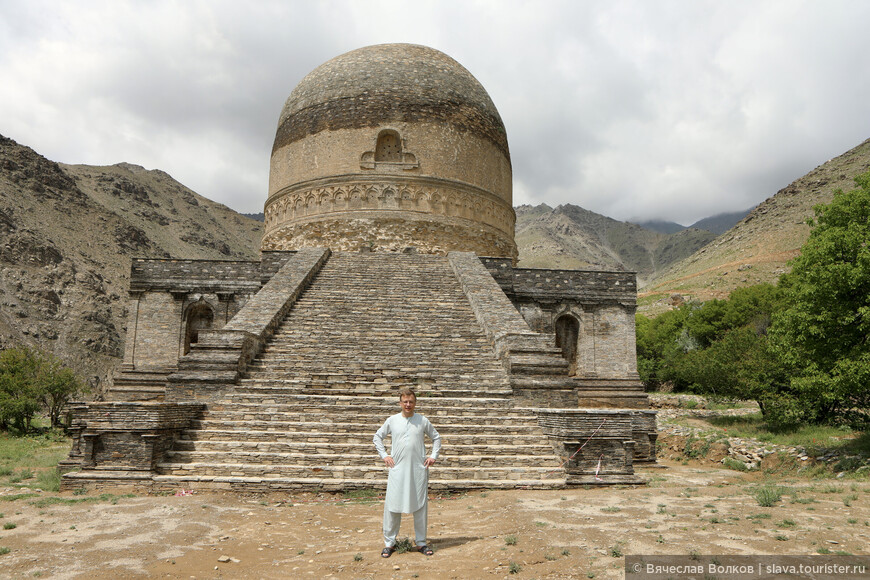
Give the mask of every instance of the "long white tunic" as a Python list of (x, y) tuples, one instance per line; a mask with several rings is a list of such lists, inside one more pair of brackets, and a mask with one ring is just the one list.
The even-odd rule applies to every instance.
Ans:
[[(423, 466), (426, 456), (424, 441), (424, 434), (432, 440), (432, 449), (430, 457), (437, 460), (441, 445), (440, 435), (428, 419), (417, 413), (407, 418), (399, 413), (389, 417), (374, 435), (373, 442), (382, 459), (389, 455), (394, 459), (395, 466), (389, 470), (385, 506), (386, 510), (396, 513), (413, 513), (425, 505), (427, 500), (428, 469)], [(388, 435), (392, 435), (391, 452), (387, 453), (383, 439)]]

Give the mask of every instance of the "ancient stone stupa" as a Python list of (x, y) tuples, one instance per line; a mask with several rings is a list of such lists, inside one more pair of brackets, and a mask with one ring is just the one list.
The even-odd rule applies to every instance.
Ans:
[(64, 488), (132, 484), (156, 491), (181, 487), (256, 491), (374, 487), (385, 486), (386, 472), (371, 443), (373, 431), (396, 409), (398, 388), (408, 385), (419, 393), (418, 409), (429, 417), (443, 435), (443, 455), (429, 479), (433, 488), (536, 487), (637, 482), (633, 463), (655, 461), (655, 419), (636, 373), (634, 316), (637, 284), (633, 273), (516, 268), (510, 157), (505, 129), (497, 109), (480, 83), (460, 64), (437, 50), (413, 44), (369, 46), (334, 58), (307, 75), (292, 92), (281, 113), (273, 148), (260, 261), (134, 259), (132, 265), (124, 361), (106, 401), (75, 405), (73, 450), (62, 464)]

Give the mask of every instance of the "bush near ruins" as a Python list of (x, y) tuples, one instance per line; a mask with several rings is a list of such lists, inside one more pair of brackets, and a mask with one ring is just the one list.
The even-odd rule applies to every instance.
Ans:
[(654, 319), (649, 319), (642, 315), (637, 315), (637, 344), (639, 373), (649, 388), (657, 389), (667, 384), (680, 391), (690, 391), (716, 397), (758, 401), (764, 413), (765, 396), (775, 375), (783, 372), (767, 348), (767, 334), (773, 314), (781, 308), (783, 297), (781, 289), (768, 284), (736, 289), (728, 300), (713, 300), (702, 304), (688, 303), (675, 310), (663, 314)]
[(42, 412), (48, 416), (52, 427), (60, 426), (60, 417), (63, 406), (73, 397), (86, 391), (86, 384), (69, 369), (62, 366), (61, 362), (55, 357), (28, 347), (15, 347), (0, 352), (0, 430), (6, 431), (13, 428), (21, 434), (31, 431), (33, 417)]
[(780, 279), (780, 286), (786, 291), (787, 305), (776, 317), (770, 333), (772, 352), (788, 369), (789, 380), (778, 387), (773, 399), (779, 422), (831, 423), (841, 421), (866, 425), (870, 420), (870, 278), (870, 171), (854, 178), (859, 188), (846, 193), (839, 189), (830, 204), (817, 206), (813, 229), (799, 256), (792, 261), (792, 271)]
[(687, 304), (652, 319), (637, 315), (638, 370), (649, 389), (666, 387), (725, 398), (757, 401), (767, 422), (775, 426), (846, 423), (864, 428), (870, 421), (870, 231), (870, 171), (854, 179), (860, 188), (846, 193), (837, 190), (831, 203), (817, 207), (812, 231), (799, 256), (791, 262), (792, 271), (781, 278), (777, 286), (765, 284), (734, 290), (729, 299)]

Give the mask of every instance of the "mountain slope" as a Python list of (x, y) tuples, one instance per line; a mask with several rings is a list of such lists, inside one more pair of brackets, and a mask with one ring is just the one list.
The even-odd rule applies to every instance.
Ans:
[(753, 208), (742, 211), (723, 213), (701, 219), (688, 227), (706, 230), (718, 235), (722, 234), (735, 226), (738, 222), (744, 218), (751, 212)]
[(732, 228), (695, 254), (676, 263), (655, 277), (643, 287), (640, 295), (642, 307), (651, 311), (664, 307), (672, 293), (689, 295), (701, 300), (726, 297), (734, 288), (764, 282), (773, 282), (788, 269), (787, 262), (797, 254), (811, 231), (806, 221), (814, 216), (813, 207), (818, 204), (829, 203), (836, 189), (850, 190), (854, 188), (854, 177), (870, 169), (870, 138), (853, 149), (817, 167), (760, 204)]
[(27, 344), (55, 353), (89, 380), (98, 391), (103, 388), (123, 353), (125, 314), (130, 262), (132, 256), (176, 258), (255, 259), (262, 234), (262, 225), (192, 192), (163, 172), (128, 164), (100, 167), (54, 163), (10, 139), (0, 136), (0, 325), (0, 348)]
[(519, 266), (527, 267), (627, 270), (637, 272), (639, 280), (644, 280), (674, 261), (690, 255), (716, 237), (709, 232), (693, 229), (686, 229), (671, 235), (650, 230), (634, 224), (615, 220), (570, 204), (561, 205), (554, 209), (542, 204), (535, 207), (526, 205), (517, 208), (516, 242), (519, 248)]

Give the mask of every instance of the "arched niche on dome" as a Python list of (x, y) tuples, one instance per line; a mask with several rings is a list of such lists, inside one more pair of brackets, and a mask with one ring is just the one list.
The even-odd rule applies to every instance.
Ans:
[(397, 169), (405, 171), (419, 169), (419, 164), (415, 155), (405, 150), (404, 141), (399, 132), (394, 129), (383, 129), (376, 136), (373, 149), (362, 154), (360, 158), (360, 165), (361, 169), (381, 170), (388, 171)]
[(375, 150), (375, 162), (392, 162), (396, 163), (402, 161), (402, 148), (401, 139), (397, 131), (393, 130), (384, 130), (378, 135)]

